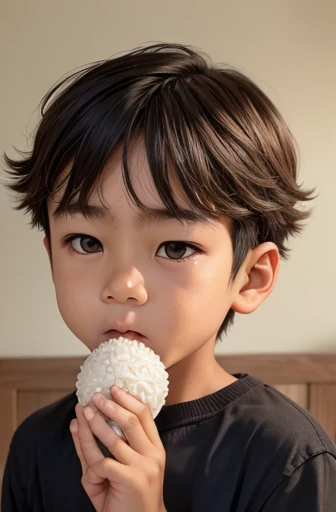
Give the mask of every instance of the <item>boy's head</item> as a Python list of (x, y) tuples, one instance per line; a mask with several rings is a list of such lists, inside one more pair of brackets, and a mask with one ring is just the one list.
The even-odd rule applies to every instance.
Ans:
[[(278, 265), (278, 253), (285, 257), (287, 237), (300, 231), (300, 222), (309, 214), (297, 208), (297, 203), (311, 198), (311, 191), (304, 191), (297, 184), (297, 162), (292, 135), (273, 104), (251, 81), (236, 71), (214, 66), (201, 55), (188, 47), (171, 44), (159, 44), (141, 48), (113, 59), (96, 63), (66, 78), (46, 95), (41, 106), (42, 117), (31, 153), (18, 161), (6, 157), (13, 183), (8, 186), (20, 196), (18, 207), (31, 213), (32, 225), (44, 230), (60, 309), (64, 319), (71, 330), (91, 348), (104, 339), (87, 340), (95, 335), (95, 327), (91, 332), (83, 317), (93, 315), (108, 331), (110, 320), (119, 320), (150, 331), (149, 321), (159, 329), (168, 329), (169, 335), (201, 337), (219, 337), (232, 322), (235, 311), (246, 313), (254, 310), (270, 292), (274, 284)], [(151, 209), (166, 209), (166, 220), (149, 223), (144, 220)], [(115, 220), (94, 216), (92, 204), (110, 211)], [(166, 241), (188, 242), (202, 251), (198, 254), (180, 244), (161, 246)], [(92, 237), (72, 240), (71, 250), (63, 239), (72, 233)], [(172, 313), (167, 326), (162, 319), (163, 311)], [(142, 315), (139, 305), (149, 316)], [(140, 225), (138, 215), (143, 214)]]

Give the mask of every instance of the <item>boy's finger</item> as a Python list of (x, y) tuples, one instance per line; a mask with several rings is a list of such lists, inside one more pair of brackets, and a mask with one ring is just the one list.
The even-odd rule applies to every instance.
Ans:
[(80, 461), (82, 471), (83, 475), (86, 471), (88, 467), (82, 452), (78, 435), (78, 421), (74, 418), (70, 423), (70, 430), (75, 448), (78, 457)]
[(159, 448), (163, 446), (156, 426), (148, 406), (147, 406), (142, 402), (124, 390), (116, 386), (112, 386), (111, 391), (111, 395), (114, 400), (124, 408), (136, 415), (139, 420), (146, 434), (153, 445)]
[[(113, 394), (113, 401), (109, 400), (103, 395), (99, 393), (94, 395), (91, 400), (94, 405), (107, 417), (114, 421), (121, 429), (125, 435), (131, 448), (136, 452), (142, 455), (148, 455), (153, 449), (153, 447), (161, 446), (161, 440), (156, 440), (157, 431), (149, 410), (146, 406), (130, 395), (125, 392), (122, 393), (126, 396), (126, 400), (118, 400)], [(152, 425), (155, 429), (154, 434), (151, 429)], [(158, 443), (154, 445), (153, 438)], [(127, 401), (127, 395), (131, 399)]]
[(115, 422), (123, 432), (128, 442), (130, 449), (141, 455), (148, 456), (153, 450), (153, 444), (148, 437), (140, 421), (137, 416), (113, 401), (100, 394), (96, 394), (91, 400), (96, 407), (108, 418)]
[(75, 409), (77, 417), (78, 423), (78, 437), (82, 454), (87, 465), (90, 466), (96, 463), (104, 458), (104, 457), (98, 446), (89, 426), (87, 421), (84, 415), (84, 409), (81, 405), (77, 404)]
[(104, 459), (89, 467), (85, 474), (83, 476), (82, 483), (87, 492), (89, 490), (93, 491), (96, 486), (101, 484), (104, 480), (108, 480), (115, 484), (122, 483), (123, 485), (127, 484), (132, 485), (132, 471), (130, 471), (130, 468), (118, 463), (118, 462), (108, 458), (104, 458)]
[(126, 443), (106, 422), (98, 412), (93, 411), (93, 417), (89, 421), (89, 425), (92, 432), (103, 444), (116, 459), (119, 462), (125, 465), (137, 464), (139, 458), (139, 454)]

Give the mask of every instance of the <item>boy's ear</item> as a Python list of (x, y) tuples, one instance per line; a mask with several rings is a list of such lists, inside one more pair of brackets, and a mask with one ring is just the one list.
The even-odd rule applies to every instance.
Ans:
[(43, 239), (43, 243), (48, 255), (50, 265), (51, 269), (52, 276), (53, 276), (53, 272), (52, 257), (52, 252), (51, 247), (50, 240), (46, 235)]
[(248, 254), (236, 278), (236, 286), (238, 286), (238, 291), (232, 304), (231, 309), (238, 313), (247, 314), (252, 312), (257, 309), (260, 304), (266, 299), (273, 289), (275, 284), (278, 272), (280, 260), (279, 250), (275, 244), (271, 242), (266, 242), (258, 246)]

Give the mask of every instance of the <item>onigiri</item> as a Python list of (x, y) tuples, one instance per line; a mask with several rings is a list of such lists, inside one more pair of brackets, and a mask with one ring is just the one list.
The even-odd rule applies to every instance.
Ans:
[[(85, 407), (90, 401), (94, 393), (99, 392), (111, 400), (110, 390), (111, 386), (116, 385), (125, 390), (148, 406), (154, 419), (157, 416), (165, 402), (168, 392), (168, 374), (159, 356), (142, 342), (121, 337), (103, 342), (89, 355), (80, 368), (76, 384), (78, 402)], [(112, 421), (105, 417), (108, 424), (122, 437), (125, 437), (119, 427)]]

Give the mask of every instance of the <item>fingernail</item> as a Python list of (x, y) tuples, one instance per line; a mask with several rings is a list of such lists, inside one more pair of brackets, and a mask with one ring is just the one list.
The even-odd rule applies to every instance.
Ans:
[(70, 423), (70, 431), (73, 433), (77, 433), (78, 431), (78, 424), (77, 420), (73, 419)]
[(88, 406), (84, 408), (84, 413), (85, 417), (87, 420), (88, 421), (92, 420), (94, 416), (94, 412), (93, 409), (89, 406)]
[(105, 396), (100, 393), (96, 393), (92, 396), (91, 401), (94, 403), (100, 403), (104, 400)]
[(123, 389), (117, 386), (117, 385), (113, 385), (111, 388), (111, 393), (115, 393), (123, 391), (121, 390)]

